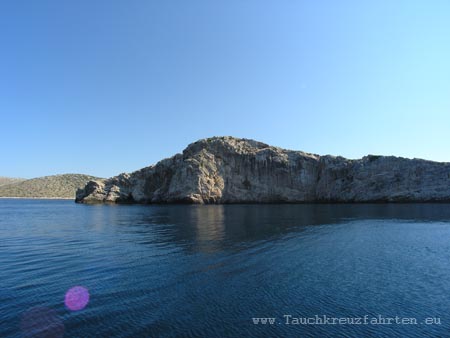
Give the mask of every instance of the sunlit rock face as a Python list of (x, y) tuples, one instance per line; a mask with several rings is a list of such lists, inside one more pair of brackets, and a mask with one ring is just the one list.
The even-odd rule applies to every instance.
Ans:
[(370, 155), (358, 160), (351, 160), (341, 157), (323, 156), (278, 148), (253, 140), (228, 137), (213, 137), (190, 144), (182, 153), (130, 174), (122, 174), (103, 181), (91, 181), (82, 189), (78, 190), (76, 201), (84, 203), (230, 203), (274, 203), (281, 202), (290, 203), (313, 202), (401, 202), (450, 201), (450, 163), (440, 163), (422, 160)]

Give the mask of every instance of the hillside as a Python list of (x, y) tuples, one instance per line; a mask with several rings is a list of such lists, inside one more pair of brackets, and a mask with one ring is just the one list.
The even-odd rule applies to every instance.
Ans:
[(103, 181), (92, 181), (78, 191), (76, 201), (84, 203), (113, 202), (118, 203), (293, 203), (316, 202), (416, 202), (450, 201), (450, 163), (441, 163), (417, 159), (409, 159), (391, 156), (381, 156), (369, 155), (357, 160), (351, 160), (338, 156), (309, 154), (304, 152), (283, 149), (252, 140), (229, 137), (215, 137), (191, 143), (182, 153), (161, 161), (154, 165), (129, 174), (122, 174)]
[(4, 177), (0, 176), (0, 186), (1, 186), (14, 183), (20, 182), (25, 180), (26, 179), (18, 178)]
[(58, 175), (48, 176), (30, 179), (4, 185), (0, 185), (0, 197), (11, 197), (34, 198), (74, 198), (76, 190), (81, 187), (84, 187), (87, 182), (91, 180), (101, 180), (101, 179), (93, 176), (78, 174), (64, 174)]

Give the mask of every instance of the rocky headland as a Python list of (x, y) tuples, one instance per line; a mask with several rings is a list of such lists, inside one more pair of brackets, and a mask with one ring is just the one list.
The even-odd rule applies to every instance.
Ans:
[(442, 163), (418, 159), (409, 159), (390, 156), (379, 156), (369, 155), (357, 160), (352, 160), (337, 156), (323, 156), (297, 151), (283, 149), (252, 140), (229, 137), (214, 137), (193, 142), (181, 153), (152, 165), (129, 174), (124, 173), (105, 180), (94, 180), (87, 183), (85, 187), (77, 191), (76, 202), (85, 203), (192, 203), (196, 204), (219, 203), (297, 203), (320, 202), (450, 202), (450, 163)]

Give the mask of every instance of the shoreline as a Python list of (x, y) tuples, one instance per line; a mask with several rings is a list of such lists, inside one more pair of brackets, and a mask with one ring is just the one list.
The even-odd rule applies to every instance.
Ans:
[(0, 199), (34, 199), (51, 200), (75, 200), (75, 198), (61, 197), (8, 197), (2, 196)]

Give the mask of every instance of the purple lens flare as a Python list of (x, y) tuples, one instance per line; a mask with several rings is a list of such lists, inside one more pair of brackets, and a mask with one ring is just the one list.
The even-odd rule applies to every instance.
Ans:
[(65, 295), (65, 304), (68, 309), (72, 311), (77, 311), (81, 310), (85, 308), (89, 301), (89, 294), (88, 290), (84, 287), (80, 286), (74, 286), (67, 291)]

